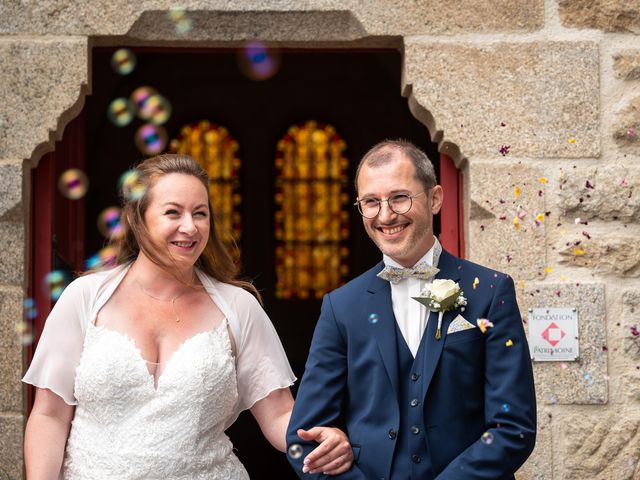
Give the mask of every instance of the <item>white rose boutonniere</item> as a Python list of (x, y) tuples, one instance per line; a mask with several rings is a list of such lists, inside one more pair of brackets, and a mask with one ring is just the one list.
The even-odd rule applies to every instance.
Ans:
[(459, 284), (449, 279), (435, 279), (431, 284), (427, 285), (418, 297), (411, 297), (424, 305), (430, 310), (439, 313), (436, 334), (435, 336), (436, 340), (441, 340), (441, 335), (442, 319), (445, 312), (460, 308), (462, 312), (467, 304), (467, 301)]

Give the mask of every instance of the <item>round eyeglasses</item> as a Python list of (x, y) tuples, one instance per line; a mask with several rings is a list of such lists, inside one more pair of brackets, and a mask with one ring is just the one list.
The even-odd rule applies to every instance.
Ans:
[(354, 204), (362, 216), (369, 219), (374, 218), (380, 213), (383, 202), (387, 202), (390, 209), (395, 213), (400, 215), (408, 212), (412, 207), (412, 199), (425, 193), (424, 191), (412, 195), (408, 194), (396, 194), (391, 196), (386, 199), (366, 198), (356, 201)]

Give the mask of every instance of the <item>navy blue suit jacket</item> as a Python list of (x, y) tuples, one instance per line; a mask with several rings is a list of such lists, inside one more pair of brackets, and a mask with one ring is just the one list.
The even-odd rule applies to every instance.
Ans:
[[(469, 302), (464, 312), (457, 310), (445, 313), (442, 326), (443, 338), (435, 340), (438, 313), (431, 313), (423, 338), (426, 343), (422, 403), (428, 450), (434, 475), (438, 480), (485, 479), (513, 479), (513, 474), (534, 449), (536, 429), (536, 406), (531, 362), (512, 279), (506, 275), (455, 257), (443, 250), (440, 258), (437, 278), (451, 279), (459, 283)], [(302, 460), (316, 445), (304, 442), (295, 434), (298, 428), (307, 429), (318, 425), (339, 426), (347, 431), (356, 459), (351, 470), (334, 478), (347, 479), (389, 479), (396, 441), (395, 435), (400, 423), (394, 314), (392, 309), (390, 283), (375, 276), (383, 267), (382, 262), (342, 287), (325, 296), (287, 433), (287, 444), (302, 444), (304, 454), (298, 459), (287, 456), (300, 478), (330, 478), (323, 475), (302, 474)], [(459, 313), (474, 326), (479, 318), (489, 319), (495, 325), (483, 334), (478, 327), (446, 335), (449, 324)], [(492, 441), (483, 441), (481, 436), (488, 431)], [(377, 322), (369, 320), (371, 314), (377, 315)]]

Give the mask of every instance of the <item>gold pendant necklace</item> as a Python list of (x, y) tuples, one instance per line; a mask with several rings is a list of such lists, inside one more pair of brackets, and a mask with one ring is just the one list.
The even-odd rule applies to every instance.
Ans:
[(182, 321), (177, 311), (175, 304), (176, 300), (180, 297), (186, 293), (186, 290), (173, 297), (169, 299), (165, 299), (157, 297), (149, 293), (139, 280), (136, 277), (134, 280), (139, 287), (142, 292), (149, 297), (157, 301), (165, 303), (167, 302), (171, 302), (173, 312), (175, 316), (175, 321), (178, 323)]

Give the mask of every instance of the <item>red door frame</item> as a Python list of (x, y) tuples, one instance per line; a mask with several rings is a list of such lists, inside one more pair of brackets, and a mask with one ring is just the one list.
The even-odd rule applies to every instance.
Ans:
[[(46, 275), (55, 268), (54, 249), (54, 241), (57, 245), (56, 250), (59, 257), (75, 271), (81, 271), (84, 259), (84, 200), (70, 200), (64, 197), (58, 192), (57, 183), (61, 173), (70, 168), (84, 169), (85, 161), (85, 115), (82, 113), (65, 127), (63, 139), (56, 143), (54, 151), (43, 156), (38, 165), (31, 173), (31, 184), (29, 254), (29, 279), (28, 296), (34, 300), (37, 313), (33, 321), (34, 340), (27, 352), (27, 362), (31, 360), (45, 322), (54, 304), (49, 292), (43, 283)], [(27, 387), (27, 412), (32, 409), (35, 392), (34, 387)]]
[(463, 212), (463, 180), (462, 173), (456, 167), (452, 158), (445, 154), (440, 153), (440, 183), (443, 188), (444, 194), (444, 200), (440, 215), (441, 223), (441, 229), (440, 240), (443, 247), (451, 253), (462, 258), (464, 257), (464, 221)]

